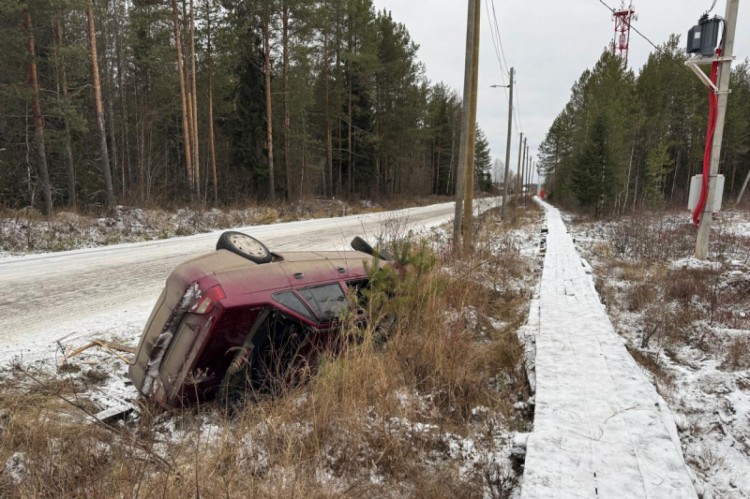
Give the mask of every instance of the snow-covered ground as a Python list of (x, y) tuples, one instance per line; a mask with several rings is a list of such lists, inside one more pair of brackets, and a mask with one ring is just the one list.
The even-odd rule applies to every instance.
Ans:
[(711, 243), (712, 254), (709, 262), (699, 262), (692, 258), (696, 233), (686, 213), (670, 213), (630, 217), (611, 222), (592, 222), (569, 216), (569, 226), (581, 251), (595, 269), (597, 287), (605, 300), (610, 318), (629, 349), (674, 412), (685, 459), (696, 478), (696, 489), (703, 498), (750, 497), (750, 212), (726, 211), (718, 215)]

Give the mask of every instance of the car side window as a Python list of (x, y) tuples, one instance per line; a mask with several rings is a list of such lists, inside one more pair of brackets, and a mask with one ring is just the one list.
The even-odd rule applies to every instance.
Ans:
[(321, 322), (330, 322), (339, 316), (347, 307), (347, 301), (341, 286), (337, 283), (330, 284), (298, 290), (303, 299), (311, 306)]
[(284, 306), (311, 320), (316, 320), (313, 314), (303, 302), (291, 291), (287, 291), (283, 292), (280, 292), (273, 295), (274, 300)]

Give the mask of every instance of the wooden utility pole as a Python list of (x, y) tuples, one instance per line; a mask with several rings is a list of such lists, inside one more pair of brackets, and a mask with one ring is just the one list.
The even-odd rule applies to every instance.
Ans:
[[(739, 0), (728, 0), (726, 5), (725, 40), (721, 56), (720, 71), (718, 78), (718, 113), (712, 148), (710, 175), (712, 179), (718, 175), (726, 116), (731, 72), (731, 64), (734, 47)], [(697, 240), (695, 254), (696, 259), (704, 260), (708, 258), (710, 234), (714, 211), (714, 190), (709, 189), (709, 195), (701, 218)]]
[[(529, 187), (532, 183), (533, 173), (534, 163), (534, 159), (532, 156), (531, 159), (529, 163), (529, 167), (527, 170), (527, 181), (526, 183)], [(532, 194), (530, 190), (527, 194), (528, 195)]]
[(528, 198), (527, 185), (527, 180), (531, 162), (532, 159), (530, 153), (530, 148), (527, 144), (526, 149), (526, 162), (524, 172), (524, 177), (522, 187), (524, 206), (526, 206), (527, 196)]
[[(516, 179), (514, 183), (514, 197), (518, 197), (518, 192), (517, 187), (518, 181), (517, 179), (520, 175), (522, 162), (523, 152), (524, 135), (521, 131), (519, 141), (518, 158), (516, 174)], [(514, 201), (514, 205), (518, 202), (516, 201), (518, 200)]]
[(478, 75), (479, 59), (481, 15), (481, 2), (477, 0), (477, 4), (475, 10), (475, 20), (472, 81), (472, 98), (470, 108), (469, 146), (467, 152), (468, 154), (465, 187), (466, 191), (464, 202), (464, 217), (463, 228), (464, 248), (468, 250), (473, 247), (473, 214), (474, 188), (476, 179), (475, 170), (477, 109), (478, 93)]
[(102, 166), (105, 183), (106, 206), (111, 209), (114, 205), (114, 198), (106, 132), (101, 87), (101, 83), (99, 71), (93, 5), (93, 0), (88, 0), (87, 9), (88, 27), (91, 61), (91, 68), (96, 110), (97, 120), (100, 138), (100, 148), (102, 159)]
[(509, 99), (508, 125), (506, 149), (506, 154), (504, 176), (504, 182), (503, 201), (501, 211), (501, 217), (504, 221), (506, 214), (506, 205), (508, 201), (509, 166), (512, 135), (513, 102), (514, 90), (514, 68), (510, 68)]
[(523, 198), (523, 177), (526, 173), (526, 162), (529, 157), (529, 148), (526, 144), (528, 137), (523, 137), (523, 161), (521, 161), (521, 169), (518, 173), (518, 177), (516, 180), (516, 191), (521, 198)]
[[(468, 0), (468, 13), (464, 89), (462, 111), (461, 135), (459, 151), (459, 164), (456, 179), (456, 194), (453, 243), (456, 250), (460, 247), (461, 237), (467, 232), (464, 226), (465, 214), (465, 196), (468, 189), (466, 185), (467, 179), (472, 183), (474, 142), (470, 139), (475, 135), (476, 120), (471, 118), (476, 114), (478, 63), (478, 56), (479, 48), (478, 44), (480, 28), (478, 20), (481, 9), (480, 0)], [(469, 209), (469, 218), (473, 210)]]

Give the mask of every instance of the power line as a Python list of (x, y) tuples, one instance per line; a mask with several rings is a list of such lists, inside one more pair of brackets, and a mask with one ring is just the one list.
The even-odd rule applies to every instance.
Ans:
[[(500, 66), (502, 83), (505, 85), (505, 79), (504, 77), (507, 72), (507, 62), (503, 59), (498, 42), (496, 25), (497, 24), (493, 25), (493, 20), (490, 14), (489, 0), (485, 0), (485, 5), (487, 13), (489, 23), (490, 27), (490, 32), (494, 47), (495, 51), (495, 55), (497, 59)], [(506, 97), (507, 100), (507, 94)]]
[(507, 59), (504, 52), (504, 48), (502, 42), (499, 29), (499, 22), (498, 24), (494, 0), (491, 0), (492, 12), (495, 23), (495, 27), (497, 34), (500, 49), (503, 59), (506, 63), (506, 69), (508, 68)]
[[(506, 68), (508, 67), (507, 60), (504, 49), (499, 28), (499, 23), (497, 19), (497, 14), (494, 0), (489, 0), (492, 8), (492, 16), (502, 57), (505, 62)], [(516, 88), (516, 105), (513, 116), (517, 134), (523, 129), (520, 115), (520, 105), (519, 100), (520, 92), (518, 88)]]
[[(495, 54), (500, 66), (504, 93), (507, 101), (511, 105), (510, 100), (505, 82), (505, 75), (509, 73), (509, 65), (505, 54), (499, 27), (499, 23), (497, 19), (497, 14), (494, 0), (485, 0), (485, 4), (492, 37), (495, 50)], [(520, 105), (514, 109), (513, 116), (513, 122), (518, 133), (521, 128), (519, 115)], [(518, 102), (518, 97), (515, 101)]]

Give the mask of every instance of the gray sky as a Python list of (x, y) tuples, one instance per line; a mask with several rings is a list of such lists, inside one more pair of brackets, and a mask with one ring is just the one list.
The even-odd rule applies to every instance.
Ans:
[[(534, 156), (551, 123), (569, 99), (571, 86), (584, 70), (594, 65), (601, 53), (613, 38), (614, 26), (610, 12), (597, 0), (569, 0), (565, 2), (549, 0), (494, 1), (507, 63), (516, 68), (520, 106), (520, 130), (529, 136), (529, 144)], [(462, 95), (468, 1), (464, 0), (374, 0), (375, 8), (390, 10), (395, 20), (406, 25), (414, 41), (420, 45), (419, 58), (426, 65), (428, 78), (434, 82), (443, 81)], [(507, 100), (502, 89), (491, 89), (490, 85), (503, 83), (490, 32), (486, 0), (482, 0), (482, 12), (478, 122), (489, 137), (493, 157), (501, 157), (504, 161), (507, 129)], [(687, 31), (710, 6), (713, 0), (641, 0), (633, 3), (639, 18), (633, 25), (658, 45), (664, 42), (672, 32), (681, 34), (684, 42)], [(750, 56), (750, 1), (740, 2), (735, 52), (738, 62)], [(652, 47), (634, 32), (631, 37), (629, 66), (638, 72), (645, 63)], [(517, 161), (518, 133), (514, 130), (510, 167), (515, 167)], [(712, 14), (724, 15), (726, 0), (718, 0)], [(604, 0), (609, 5), (619, 7), (619, 0)]]

